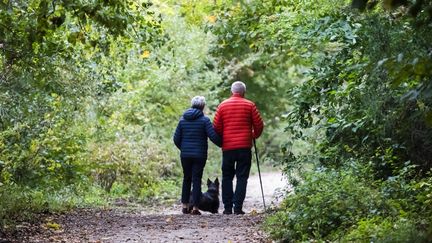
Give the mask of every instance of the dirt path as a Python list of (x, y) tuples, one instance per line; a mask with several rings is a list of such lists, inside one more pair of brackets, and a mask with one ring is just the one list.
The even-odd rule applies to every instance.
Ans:
[[(236, 215), (221, 215), (222, 207), (219, 209), (220, 213), (214, 215), (206, 213), (200, 216), (186, 215), (180, 214), (181, 206), (177, 204), (169, 207), (156, 210), (122, 207), (105, 210), (90, 209), (86, 210), (79, 210), (63, 215), (55, 215), (42, 219), (44, 223), (40, 225), (26, 226), (33, 229), (29, 232), (25, 231), (26, 227), (24, 224), (22, 232), (11, 242), (92, 242), (96, 243), (103, 242), (266, 242), (266, 235), (258, 228), (263, 218), (262, 209), (262, 200), (258, 175), (252, 175), (249, 180), (247, 196), (245, 201), (244, 210), (247, 214), (242, 216)], [(263, 173), (263, 181), (267, 205), (274, 203), (279, 203), (277, 199), (278, 190), (286, 185), (280, 172)], [(50, 228), (47, 228), (47, 222), (51, 222)]]

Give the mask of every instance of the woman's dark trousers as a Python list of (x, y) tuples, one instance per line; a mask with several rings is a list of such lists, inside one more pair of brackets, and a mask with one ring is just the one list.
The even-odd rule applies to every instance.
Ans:
[[(246, 195), (247, 181), (249, 176), (251, 165), (251, 149), (236, 149), (238, 150), (223, 151), (222, 172), (222, 200), (224, 204), (225, 210), (231, 211), (234, 204), (234, 211), (237, 212), (242, 211), (243, 203)], [(236, 188), (234, 193), (233, 191), (233, 182), (234, 174), (236, 177)]]
[(201, 181), (204, 167), (206, 163), (206, 158), (181, 158), (182, 167), (183, 171), (184, 178), (183, 176), (182, 194), (181, 203), (189, 203), (190, 197), (191, 187), (191, 183), (193, 184), (192, 191), (192, 206), (198, 206), (199, 204), (201, 193)]

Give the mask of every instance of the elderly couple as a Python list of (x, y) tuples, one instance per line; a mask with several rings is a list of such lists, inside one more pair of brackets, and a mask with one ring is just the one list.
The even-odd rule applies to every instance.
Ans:
[[(234, 214), (245, 214), (242, 208), (246, 193), (247, 183), (251, 166), (252, 155), (251, 150), (252, 144), (252, 140), (259, 137), (263, 130), (264, 125), (256, 105), (252, 102), (244, 98), (246, 90), (246, 85), (242, 81), (237, 81), (232, 84), (231, 88), (232, 96), (228, 99), (222, 102), (218, 107), (212, 124), (209, 118), (202, 113), (205, 106), (205, 98), (201, 96), (194, 97), (191, 102), (191, 108), (185, 111), (179, 122), (174, 135), (174, 143), (181, 151), (180, 156), (184, 174), (181, 199), (183, 206), (182, 212), (200, 215), (198, 208), (201, 192), (201, 181), (204, 167), (206, 162), (208, 145), (207, 140), (207, 136), (214, 143), (222, 148), (223, 153), (222, 166), (222, 201), (224, 205), (224, 214), (232, 214), (234, 209)], [(191, 184), (193, 182), (192, 197), (192, 209), (189, 213), (189, 204)], [(233, 180), (235, 174), (237, 181), (235, 192), (233, 192)]]

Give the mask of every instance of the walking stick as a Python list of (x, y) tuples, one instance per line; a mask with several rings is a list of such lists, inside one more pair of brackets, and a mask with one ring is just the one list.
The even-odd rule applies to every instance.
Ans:
[(263, 188), (261, 176), (259, 164), (258, 151), (257, 152), (256, 142), (254, 138), (253, 141), (255, 153), (257, 164), (258, 171), (260, 183), (262, 196), (263, 201), (264, 211), (266, 211), (266, 208), (264, 196)]

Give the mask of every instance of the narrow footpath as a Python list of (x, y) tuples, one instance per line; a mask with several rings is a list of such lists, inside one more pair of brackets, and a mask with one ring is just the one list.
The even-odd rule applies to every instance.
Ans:
[[(42, 219), (41, 225), (32, 225), (30, 233), (23, 230), (21, 235), (9, 242), (91, 242), (95, 243), (110, 242), (228, 242), (269, 242), (264, 233), (260, 230), (259, 225), (264, 218), (259, 178), (257, 174), (250, 176), (244, 208), (246, 215), (222, 215), (222, 203), (218, 214), (204, 213), (200, 216), (180, 214), (181, 205), (177, 204), (162, 208), (131, 208), (127, 206), (105, 209), (93, 209), (77, 210), (67, 214), (50, 216)], [(267, 207), (280, 203), (281, 190), (287, 185), (280, 172), (269, 172), (262, 175)], [(46, 228), (47, 222), (51, 222), (59, 227)]]

